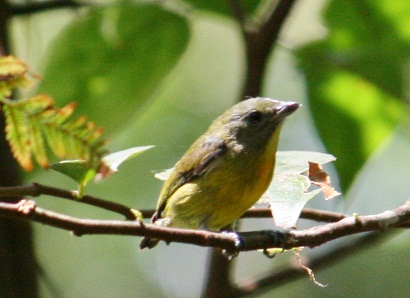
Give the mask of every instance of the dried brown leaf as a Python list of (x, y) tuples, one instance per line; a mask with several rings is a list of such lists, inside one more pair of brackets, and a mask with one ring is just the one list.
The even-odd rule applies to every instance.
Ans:
[(313, 184), (314, 184), (322, 188), (324, 196), (325, 196), (326, 200), (329, 200), (341, 194), (335, 190), (331, 185), (330, 177), (329, 176), (323, 169), (320, 164), (309, 162), (309, 178)]

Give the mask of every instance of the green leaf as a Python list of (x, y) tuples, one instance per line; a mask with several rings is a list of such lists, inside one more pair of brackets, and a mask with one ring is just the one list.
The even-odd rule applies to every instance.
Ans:
[[(195, 9), (206, 10), (211, 12), (225, 15), (232, 16), (232, 9), (228, 1), (214, 1), (192, 0), (186, 0), (186, 2), (190, 3)], [(247, 0), (245, 1), (236, 1), (241, 8), (247, 15), (251, 15), (260, 4), (261, 0)]]
[(268, 190), (270, 207), (273, 215), (276, 226), (283, 228), (289, 228), (295, 226), (301, 211), (307, 202), (321, 192), (321, 189), (314, 190), (310, 192), (306, 192), (311, 187), (311, 183), (308, 177), (294, 173), (288, 173), (281, 175), (276, 175), (273, 180)]
[(84, 194), (86, 185), (93, 179), (96, 177), (97, 173), (95, 169), (90, 167), (85, 160), (66, 160), (58, 163), (52, 164), (51, 163), (50, 168), (67, 176), (76, 181), (78, 186), (77, 189), (77, 197), (82, 198)]
[(0, 58), (0, 99), (8, 97), (12, 94), (13, 89), (17, 87), (21, 87), (26, 88), (32, 84), (32, 80), (29, 79), (28, 68), (24, 62), (12, 56), (4, 56)]
[[(33, 169), (33, 164), (31, 160), (31, 147), (29, 134), (29, 130), (26, 119), (25, 115), (18, 109), (14, 108), (12, 102), (10, 101), (4, 101), (3, 109), (6, 120), (6, 137), (12, 149), (12, 153), (16, 159), (25, 170), (29, 171)], [(9, 102), (11, 105), (5, 103)]]
[(49, 164), (49, 160), (47, 156), (47, 153), (44, 140), (42, 128), (40, 123), (36, 121), (30, 121), (28, 124), (28, 133), (30, 144), (31, 150), (37, 162), (41, 167), (46, 168), (47, 168)]
[(319, 152), (301, 151), (278, 151), (276, 155), (275, 175), (282, 175), (292, 173), (296, 173), (300, 174), (306, 172), (309, 168), (309, 162), (317, 163), (321, 165), (337, 160), (333, 155)]
[(332, 0), (325, 11), (325, 21), (328, 26), (329, 33), (324, 40), (313, 43), (298, 50), (301, 65), (307, 77), (311, 111), (318, 131), (328, 151), (337, 156), (339, 161), (336, 165), (343, 190), (348, 189), (357, 173), (372, 153), (403, 119), (407, 111), (404, 101), (407, 90), (404, 85), (409, 68), (408, 63), (410, 56), (410, 21), (407, 14), (410, 9), (410, 1)]
[(318, 189), (308, 192), (312, 182), (310, 179), (309, 170), (310, 170), (309, 163), (314, 163), (320, 165), (337, 160), (334, 156), (325, 153), (304, 151), (278, 151), (276, 155), (276, 161), (274, 177), (267, 191), (267, 201), (264, 196), (260, 202), (268, 202), (270, 206), (276, 225), (283, 228), (289, 228), (295, 226), (301, 211), (307, 202), (323, 191), (323, 188)]
[(119, 166), (124, 162), (131, 159), (148, 150), (154, 147), (155, 146), (143, 146), (139, 147), (135, 147), (120, 151), (112, 153), (107, 155), (102, 158), (103, 163), (109, 168), (111, 172), (117, 172)]
[(80, 184), (86, 184), (94, 178), (96, 174), (96, 171), (88, 166), (85, 160), (65, 160), (58, 163), (52, 164), (51, 163), (50, 168), (65, 175), (69, 177), (75, 181)]
[[(111, 133), (128, 123), (128, 119), (135, 115), (152, 93), (156, 91), (164, 78), (174, 67), (184, 52), (189, 40), (189, 27), (185, 18), (172, 12), (165, 10), (159, 6), (143, 4), (136, 4), (129, 1), (123, 4), (110, 7), (89, 9), (85, 14), (81, 14), (59, 34), (51, 45), (47, 59), (40, 90), (53, 96), (59, 104), (64, 104), (73, 100), (81, 101), (78, 110), (81, 114), (86, 114), (97, 123), (107, 128), (107, 133)], [(117, 115), (117, 121), (111, 121), (112, 117), (107, 118), (107, 112), (111, 115)]]
[(105, 140), (99, 140), (103, 130), (96, 127), (94, 123), (83, 121), (84, 118), (76, 119), (71, 118), (76, 106), (75, 104), (69, 104), (60, 109), (54, 107), (52, 99), (44, 94), (30, 98), (12, 101), (5, 99), (1, 100), (6, 119), (6, 127), (7, 137), (14, 155), (24, 169), (29, 170), (33, 170), (33, 165), (31, 159), (33, 155), (41, 167), (48, 167), (48, 158), (45, 143), (46, 140), (50, 148), (58, 158), (63, 159), (68, 158), (85, 160), (89, 166), (97, 170), (100, 166), (101, 158), (107, 151), (102, 148), (105, 144)]
[(170, 168), (155, 174), (155, 178), (160, 179), (158, 180), (166, 181), (169, 177), (174, 169), (175, 168)]

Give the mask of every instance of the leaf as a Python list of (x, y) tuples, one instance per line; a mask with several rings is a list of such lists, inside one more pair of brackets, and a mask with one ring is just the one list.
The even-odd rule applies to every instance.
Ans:
[(71, 178), (78, 183), (85, 185), (94, 178), (96, 174), (96, 170), (89, 167), (85, 160), (65, 160), (58, 163), (52, 164), (51, 163), (50, 168), (67, 176)]
[[(52, 94), (61, 106), (75, 99), (82, 100), (78, 110), (80, 114), (86, 114), (97, 123), (106, 127), (108, 135), (123, 126), (128, 125), (129, 121), (157, 89), (160, 84), (177, 63), (188, 45), (190, 30), (186, 18), (162, 8), (158, 5), (140, 4), (130, 1), (122, 1), (121, 5), (98, 7), (85, 11), (61, 31), (50, 46), (42, 81), (40, 88), (41, 92)], [(107, 117), (107, 113), (117, 116), (116, 121), (111, 121), (112, 117)]]
[(175, 168), (170, 168), (155, 174), (155, 178), (160, 179), (158, 180), (166, 181), (169, 177), (174, 169)]
[(85, 160), (65, 160), (55, 164), (50, 164), (50, 168), (67, 176), (71, 178), (77, 182), (77, 197), (82, 198), (84, 194), (86, 185), (93, 179), (96, 177), (97, 173), (95, 169), (90, 167)]
[(34, 166), (31, 160), (31, 145), (29, 137), (27, 123), (24, 114), (20, 110), (12, 108), (13, 107), (3, 104), (3, 109), (6, 120), (6, 137), (11, 147), (13, 155), (22, 167), (27, 171), (32, 170)]
[(325, 164), (329, 162), (335, 161), (336, 159), (333, 155), (319, 152), (303, 151), (278, 151), (276, 155), (275, 175), (280, 175), (288, 173), (301, 173), (309, 171), (309, 162), (313, 162), (319, 164)]
[(21, 87), (25, 88), (31, 85), (33, 81), (29, 78), (28, 73), (28, 68), (24, 62), (12, 56), (5, 56), (0, 58), (0, 98), (7, 97), (11, 95), (13, 89), (17, 87)]
[(320, 165), (320, 164), (309, 162), (309, 177), (310, 181), (321, 188), (326, 199), (331, 199), (337, 196), (341, 194), (335, 190), (331, 185), (330, 178), (326, 172), (325, 173)]
[(148, 150), (154, 147), (155, 146), (142, 146), (140, 147), (135, 147), (120, 151), (109, 154), (103, 157), (102, 160), (105, 166), (109, 168), (111, 172), (116, 172), (118, 171), (118, 167), (124, 162), (131, 159)]
[(308, 81), (309, 104), (318, 132), (328, 151), (334, 153), (340, 161), (336, 166), (342, 188), (348, 189), (356, 175), (372, 153), (403, 119), (408, 109), (405, 104), (406, 90), (405, 86), (410, 54), (410, 19), (406, 13), (410, 10), (410, 2), (383, 0), (378, 1), (364, 0), (332, 0), (323, 14), (329, 32), (324, 40), (312, 43), (298, 50), (299, 61)]
[[(301, 151), (278, 151), (276, 155), (276, 161), (274, 177), (267, 191), (268, 200), (274, 219), (276, 225), (283, 228), (289, 228), (295, 226), (301, 211), (307, 202), (323, 191), (328, 196), (335, 196), (339, 194), (330, 185), (330, 179), (322, 169), (320, 165), (333, 161), (336, 159), (333, 155), (317, 152)], [(309, 191), (312, 183), (319, 184), (321, 188), (315, 190)], [(267, 201), (263, 197), (262, 202)]]
[(37, 162), (41, 167), (46, 168), (49, 166), (49, 160), (47, 156), (47, 153), (44, 140), (43, 133), (40, 122), (31, 121), (28, 125), (28, 131), (27, 136), (28, 134), (30, 144), (31, 150)]
[(269, 199), (270, 207), (277, 227), (288, 228), (295, 226), (300, 213), (307, 201), (308, 201), (322, 191), (320, 189), (309, 192), (307, 192), (311, 184), (308, 177), (295, 173), (287, 173), (289, 174), (277, 175), (275, 176), (268, 190), (269, 194)]
[(45, 95), (39, 95), (31, 98), (11, 101), (6, 99), (1, 100), (6, 119), (6, 134), (14, 155), (21, 165), (26, 170), (33, 170), (33, 165), (31, 159), (33, 155), (41, 167), (48, 167), (49, 160), (45, 144), (46, 141), (51, 150), (58, 158), (63, 159), (68, 158), (85, 160), (88, 164), (90, 168), (98, 169), (100, 167), (101, 159), (106, 152), (103, 148), (105, 141), (100, 139), (102, 133), (101, 129), (96, 127), (94, 123), (90, 122), (86, 122), (84, 116), (78, 119), (72, 118), (76, 104), (69, 104), (60, 109), (54, 107), (52, 99)]
[[(187, 0), (186, 2), (192, 4), (195, 9), (206, 10), (210, 12), (217, 13), (227, 16), (232, 16), (232, 9), (228, 1), (213, 1), (193, 0)], [(235, 1), (247, 15), (252, 15), (252, 14), (260, 4), (261, 0), (248, 0), (246, 1)]]

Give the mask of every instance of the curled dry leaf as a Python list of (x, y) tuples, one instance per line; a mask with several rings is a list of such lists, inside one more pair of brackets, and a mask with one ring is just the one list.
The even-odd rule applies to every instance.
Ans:
[(323, 193), (326, 199), (327, 200), (331, 199), (341, 194), (335, 190), (331, 185), (330, 177), (327, 173), (323, 171), (323, 169), (320, 164), (312, 162), (309, 162), (309, 178), (313, 184), (317, 185), (318, 186), (323, 190)]

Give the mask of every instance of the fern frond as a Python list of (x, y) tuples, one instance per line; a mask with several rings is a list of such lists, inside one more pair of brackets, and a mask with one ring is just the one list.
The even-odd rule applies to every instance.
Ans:
[(41, 127), (40, 123), (39, 123), (35, 121), (30, 121), (29, 124), (28, 128), (28, 133), (32, 152), (37, 162), (40, 166), (44, 168), (48, 168), (49, 164), (49, 160), (47, 156), (47, 153), (44, 139), (43, 135), (43, 131)]
[(89, 167), (97, 169), (100, 165), (102, 156), (107, 152), (102, 147), (107, 143), (101, 140), (102, 129), (97, 127), (93, 122), (87, 122), (85, 117), (73, 118), (72, 116), (76, 107), (76, 103), (71, 103), (59, 109), (53, 106), (54, 102), (48, 95), (39, 95), (32, 98), (12, 101), (5, 99), (1, 100), (5, 114), (7, 123), (6, 132), (14, 155), (24, 169), (29, 170), (33, 169), (32, 157), (34, 157), (39, 165), (43, 167), (48, 167), (49, 163), (49, 159), (46, 148), (46, 144), (59, 159), (77, 159), (84, 160)]
[(25, 63), (18, 59), (12, 56), (8, 56), (0, 58), (0, 98), (4, 98), (10, 96), (14, 88), (19, 87), (26, 87), (30, 86), (33, 82), (28, 76), (28, 69)]
[(33, 169), (33, 164), (31, 160), (31, 152), (32, 152), (30, 144), (29, 131), (26, 118), (24, 114), (19, 110), (7, 105), (3, 105), (3, 110), (5, 115), (6, 121), (6, 138), (9, 142), (13, 154), (16, 159), (25, 170), (29, 171)]

